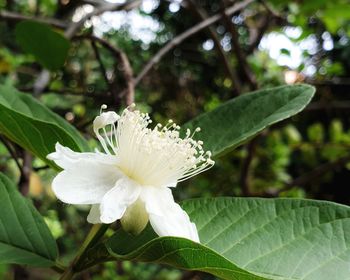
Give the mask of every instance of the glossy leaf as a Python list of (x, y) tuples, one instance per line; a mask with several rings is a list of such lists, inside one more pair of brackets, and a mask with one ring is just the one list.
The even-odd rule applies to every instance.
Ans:
[(18, 192), (14, 184), (4, 175), (0, 173), (0, 204), (2, 208), (0, 212), (0, 263), (10, 263), (23, 264), (46, 267), (53, 265), (58, 254), (56, 243), (43, 219), (31, 203)]
[(46, 159), (47, 154), (54, 151), (54, 146), (56, 142), (60, 142), (63, 146), (67, 146), (71, 148), (75, 151), (89, 150), (86, 142), (82, 137), (77, 130), (62, 118), (54, 113), (28, 94), (24, 94), (9, 86), (0, 86), (0, 131), (10, 139), (48, 163), (48, 164), (53, 165), (52, 161)]
[(202, 114), (185, 125), (184, 128), (189, 128), (192, 130), (198, 127), (202, 128), (201, 132), (197, 134), (197, 137), (204, 142), (204, 148), (211, 151), (215, 157), (228, 152), (240, 145), (260, 132), (266, 127), (290, 117), (300, 112), (310, 101), (313, 96), (315, 91), (314, 87), (307, 85), (295, 85), (293, 86), (282, 86), (244, 94), (227, 102), (210, 112)]
[(292, 199), (227, 198), (193, 199), (184, 203), (183, 207), (197, 226), (202, 245), (184, 239), (171, 237), (156, 238), (150, 227), (139, 236), (133, 237), (121, 231), (115, 234), (107, 243), (107, 250), (117, 259), (126, 259), (162, 263), (185, 269), (206, 271), (224, 279), (282, 279), (325, 280), (334, 279), (341, 280), (350, 279), (350, 207), (329, 202)]
[(59, 33), (54, 31), (51, 27), (45, 24), (32, 21), (22, 21), (16, 25), (15, 33), (17, 42), (25, 52), (33, 55), (40, 64), (50, 70), (56, 70), (63, 66), (65, 62), (68, 52), (70, 45), (69, 41), (65, 37)]

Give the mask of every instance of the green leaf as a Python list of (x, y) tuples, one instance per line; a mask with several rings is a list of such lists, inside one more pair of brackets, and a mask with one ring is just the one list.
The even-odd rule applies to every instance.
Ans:
[(75, 151), (83, 151), (89, 149), (88, 145), (77, 130), (62, 118), (51, 111), (31, 96), (20, 92), (9, 86), (0, 85), (0, 132), (19, 145), (30, 151), (50, 165), (54, 167), (52, 161), (46, 159), (47, 154), (54, 151), (54, 146), (56, 142), (60, 142), (64, 146), (69, 147)]
[(32, 54), (39, 63), (46, 68), (50, 70), (56, 70), (63, 66), (65, 62), (68, 52), (70, 45), (69, 41), (59, 33), (55, 32), (51, 27), (45, 24), (32, 21), (22, 21), (16, 25), (15, 33), (16, 39), (18, 43), (25, 52)]
[(182, 269), (204, 271), (225, 279), (253, 280), (266, 279), (252, 274), (240, 268), (219, 254), (207, 247), (183, 238), (168, 237), (158, 238), (151, 240), (150, 236), (155, 237), (149, 227), (147, 231), (149, 236), (143, 234), (137, 237), (133, 237), (121, 230), (114, 235), (107, 243), (107, 248), (111, 256), (118, 260), (132, 260), (165, 264), (173, 266)]
[(227, 102), (210, 112), (202, 114), (184, 125), (184, 129), (189, 128), (192, 130), (198, 127), (202, 128), (201, 132), (195, 135), (204, 142), (204, 148), (212, 152), (213, 156), (218, 156), (227, 153), (259, 133), (266, 127), (290, 117), (300, 112), (310, 101), (314, 94), (315, 90), (312, 86), (299, 84), (301, 85), (283, 86), (258, 91), (242, 95)]
[(186, 201), (183, 206), (197, 226), (199, 233), (201, 245), (185, 239), (172, 237), (157, 238), (149, 226), (140, 236), (133, 237), (120, 230), (106, 242), (107, 251), (116, 259), (122, 259), (162, 263), (185, 269), (206, 271), (216, 276), (226, 279), (282, 279), (325, 280), (334, 279), (341, 280), (350, 279), (350, 207), (329, 202), (308, 200), (292, 199), (229, 198), (212, 198)]
[(56, 243), (43, 219), (31, 203), (18, 192), (14, 184), (4, 175), (0, 172), (0, 204), (2, 208), (0, 212), (0, 263), (10, 263), (23, 264), (46, 267), (53, 266), (58, 255)]

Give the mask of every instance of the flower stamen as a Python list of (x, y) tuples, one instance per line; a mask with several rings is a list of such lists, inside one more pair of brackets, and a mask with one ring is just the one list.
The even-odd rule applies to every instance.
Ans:
[[(101, 106), (101, 114), (94, 122), (94, 130), (105, 152), (109, 154), (114, 153), (119, 159), (120, 164), (119, 168), (125, 172), (132, 179), (138, 181), (141, 185), (160, 186), (167, 186), (176, 184), (178, 182), (183, 181), (212, 167), (214, 163), (211, 159), (211, 153), (203, 150), (203, 142), (199, 140), (193, 140), (193, 136), (201, 130), (198, 126), (192, 133), (187, 128), (185, 138), (180, 138), (180, 127), (170, 119), (166, 125), (156, 124), (153, 130), (147, 127), (152, 122), (149, 115), (136, 110), (129, 110), (135, 108), (135, 104), (131, 104), (120, 116), (113, 112), (102, 112), (107, 106)], [(101, 128), (103, 132), (102, 136), (99, 132)]]

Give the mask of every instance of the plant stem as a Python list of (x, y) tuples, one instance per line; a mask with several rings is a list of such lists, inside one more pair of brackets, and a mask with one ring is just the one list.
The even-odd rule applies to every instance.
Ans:
[(59, 273), (61, 273), (65, 272), (66, 268), (65, 266), (60, 263), (57, 262), (50, 268)]
[(88, 250), (92, 248), (100, 239), (108, 228), (108, 225), (104, 224), (95, 224), (91, 229), (83, 243), (81, 247), (80, 247), (76, 256), (69, 267), (66, 269), (60, 278), (60, 280), (69, 280), (73, 278), (75, 274), (75, 273), (79, 271), (79, 267), (84, 260), (86, 256)]

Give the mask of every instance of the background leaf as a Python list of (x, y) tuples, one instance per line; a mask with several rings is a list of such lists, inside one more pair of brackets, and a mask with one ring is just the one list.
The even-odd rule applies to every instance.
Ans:
[(60, 142), (63, 146), (67, 146), (76, 151), (88, 150), (89, 148), (86, 142), (77, 130), (62, 118), (51, 111), (31, 96), (20, 92), (9, 86), (0, 85), (0, 132), (19, 145), (30, 151), (53, 167), (52, 161), (46, 159), (47, 154), (54, 151), (54, 146), (56, 142)]
[(68, 52), (70, 45), (69, 41), (59, 33), (55, 32), (51, 27), (45, 24), (32, 21), (22, 21), (16, 25), (15, 33), (16, 39), (18, 43), (24, 51), (28, 53), (33, 55), (40, 64), (50, 70), (56, 70), (63, 66), (65, 62)]
[(288, 118), (300, 112), (311, 100), (315, 91), (314, 87), (300, 84), (291, 86), (281, 86), (245, 94), (229, 101), (218, 107), (212, 111), (201, 115), (184, 125), (184, 129), (189, 128), (193, 130), (197, 127), (202, 127), (201, 132), (195, 135), (203, 141), (205, 149), (210, 151), (216, 156), (226, 153), (238, 146), (259, 133), (268, 126)]
[(0, 204), (2, 208), (0, 214), (0, 263), (13, 263), (47, 267), (53, 265), (58, 253), (55, 241), (41, 216), (29, 201), (22, 196), (16, 189), (15, 185), (4, 175), (0, 172)]
[(133, 237), (121, 231), (115, 234), (107, 243), (107, 247), (114, 258), (156, 262), (168, 264), (181, 268), (206, 271), (225, 279), (260, 279), (251, 273), (270, 279), (298, 279), (309, 280), (350, 279), (350, 207), (329, 202), (292, 199), (227, 198), (212, 198), (186, 201), (183, 206), (197, 226), (202, 245), (184, 239), (170, 237), (156, 238), (150, 227), (138, 237)]

